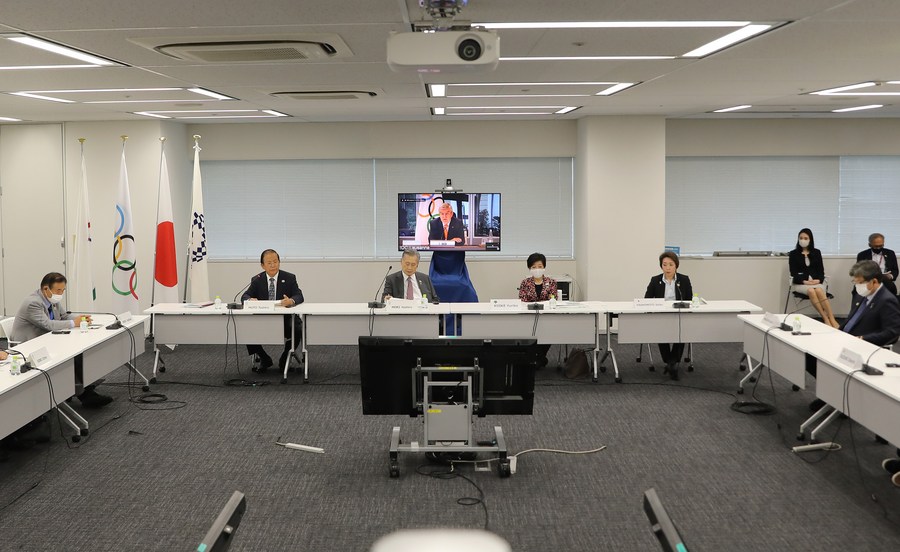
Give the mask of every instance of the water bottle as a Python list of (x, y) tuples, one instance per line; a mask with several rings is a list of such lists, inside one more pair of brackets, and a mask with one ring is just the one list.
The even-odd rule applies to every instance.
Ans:
[(216, 295), (214, 302), (214, 309), (217, 310), (221, 310), (222, 308), (222, 302), (220, 296)]
[(19, 356), (14, 354), (11, 360), (10, 375), (17, 376), (21, 374), (21, 366)]
[(700, 307), (700, 299), (698, 294), (697, 293), (693, 293), (692, 301), (691, 302), (691, 306), (692, 308), (696, 308)]
[(549, 309), (552, 310), (556, 308), (557, 306), (557, 302), (556, 295), (551, 295), (548, 304), (549, 302)]
[(420, 300), (420, 307), (425, 308), (428, 306), (428, 299), (426, 294), (422, 294), (422, 296)]
[(797, 334), (801, 333), (801, 320), (799, 316), (795, 316), (792, 326), (792, 333)]
[(88, 327), (87, 318), (83, 316), (79, 325), (79, 328), (81, 332), (87, 332), (89, 328)]

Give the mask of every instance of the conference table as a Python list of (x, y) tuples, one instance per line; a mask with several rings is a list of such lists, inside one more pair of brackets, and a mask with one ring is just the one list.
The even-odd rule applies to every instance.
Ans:
[(105, 327), (115, 319), (101, 315), (94, 318), (95, 324), (85, 332), (75, 328), (65, 333), (47, 333), (13, 347), (27, 357), (44, 349), (50, 358), (40, 368), (15, 376), (9, 374), (9, 362), (4, 362), (0, 368), (0, 437), (6, 436), (53, 408), (57, 407), (64, 422), (76, 431), (73, 441), (89, 433), (90, 424), (64, 401), (81, 391), (81, 387), (94, 383), (125, 364), (144, 380), (146, 391), (148, 382), (132, 363), (132, 359), (144, 352), (144, 333), (142, 327), (148, 316), (134, 316), (117, 329), (109, 330)]
[[(886, 367), (887, 363), (900, 364), (900, 354), (865, 341), (805, 316), (801, 316), (801, 329), (810, 335), (795, 335), (768, 322), (763, 315), (741, 315), (740, 319), (745, 326), (745, 353), (759, 363), (750, 370), (755, 374), (765, 365), (798, 387), (803, 387), (807, 362), (815, 363), (817, 373), (815, 394), (827, 404), (801, 425), (797, 439), (804, 440), (808, 431), (810, 440), (816, 440), (825, 428), (842, 413), (895, 445), (900, 446), (900, 381), (900, 368)], [(869, 375), (847, 360), (848, 352), (854, 354), (866, 364), (882, 371), (883, 375)]]
[[(606, 315), (607, 349), (600, 361), (601, 365), (608, 357), (612, 360), (616, 382), (621, 382), (617, 361), (611, 338), (613, 320), (618, 319), (617, 343), (624, 344), (667, 343), (711, 343), (732, 342), (739, 343), (743, 341), (743, 325), (737, 315), (763, 312), (760, 307), (743, 300), (709, 300), (696, 307), (675, 309), (672, 302), (646, 304), (639, 300), (613, 302), (587, 302), (588, 307)], [(595, 363), (594, 378), (596, 382), (598, 368)]]

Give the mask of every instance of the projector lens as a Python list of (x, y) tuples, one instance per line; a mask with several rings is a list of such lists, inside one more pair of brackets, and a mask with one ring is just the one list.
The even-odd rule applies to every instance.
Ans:
[(480, 42), (473, 38), (468, 38), (461, 41), (458, 46), (458, 54), (461, 59), (465, 61), (474, 61), (480, 58), (482, 54), (482, 46)]

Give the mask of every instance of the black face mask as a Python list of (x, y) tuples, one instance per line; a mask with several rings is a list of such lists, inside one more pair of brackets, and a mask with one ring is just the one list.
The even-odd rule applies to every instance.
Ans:
[(881, 254), (883, 250), (883, 247), (872, 247), (872, 252), (875, 254)]

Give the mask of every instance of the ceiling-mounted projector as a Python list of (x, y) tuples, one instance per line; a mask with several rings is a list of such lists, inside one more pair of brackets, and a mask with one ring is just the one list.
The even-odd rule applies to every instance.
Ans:
[(466, 31), (450, 31), (394, 33), (387, 40), (387, 62), (393, 71), (415, 71), (429, 73), (487, 71), (495, 69), (499, 61), (499, 37), (495, 32), (483, 30), (470, 30)]

